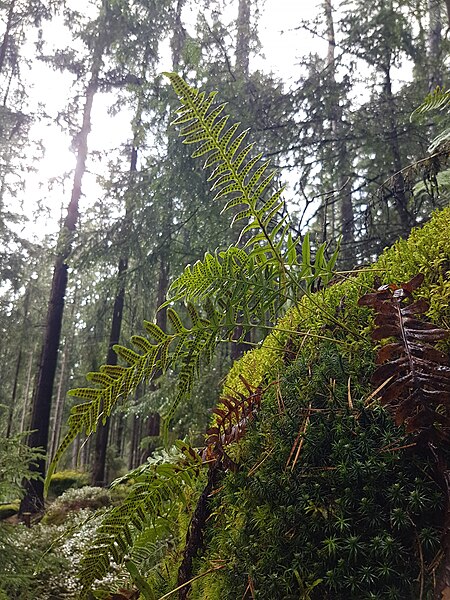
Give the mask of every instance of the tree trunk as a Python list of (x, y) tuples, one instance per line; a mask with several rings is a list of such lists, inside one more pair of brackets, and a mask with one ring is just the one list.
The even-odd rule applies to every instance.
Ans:
[(401, 232), (407, 235), (414, 224), (412, 216), (408, 210), (408, 197), (404, 177), (402, 171), (403, 166), (402, 161), (399, 142), (398, 129), (395, 113), (395, 102), (392, 87), (389, 66), (385, 72), (384, 91), (386, 102), (388, 121), (389, 126), (388, 137), (394, 167), (393, 182), (394, 205), (399, 217)]
[(33, 367), (34, 358), (35, 354), (34, 349), (30, 354), (27, 371), (27, 375), (25, 389), (23, 399), (23, 407), (20, 426), (20, 433), (25, 432), (28, 427), (28, 421), (30, 405), (29, 399)]
[(16, 0), (11, 0), (10, 6), (8, 12), (5, 31), (2, 42), (0, 48), (0, 75), (4, 68), (6, 56), (7, 49), (9, 44), (9, 37), (13, 24), (15, 4), (16, 4)]
[[(158, 412), (150, 413), (146, 421), (146, 437), (158, 437), (160, 434), (160, 416)], [(156, 448), (156, 446), (151, 442), (149, 442), (146, 448), (141, 452), (140, 462), (143, 464)]]
[(68, 347), (66, 343), (64, 350), (61, 365), (60, 374), (56, 398), (55, 405), (51, 438), (50, 451), (50, 460), (53, 458), (59, 443), (60, 434), (62, 423), (64, 405), (66, 386), (66, 379), (68, 356)]
[(428, 0), (429, 25), (428, 38), (428, 64), (429, 68), (428, 79), (428, 87), (431, 92), (437, 86), (442, 86), (442, 66), (441, 62), (442, 42), (442, 19), (441, 0)]
[(186, 32), (182, 24), (181, 17), (181, 12), (186, 0), (177, 0), (177, 3), (175, 11), (173, 30), (174, 32), (171, 38), (171, 47), (173, 70), (177, 71), (181, 62), (181, 57), (186, 37)]
[(14, 410), (16, 403), (19, 375), (21, 367), (22, 361), (22, 348), (20, 347), (17, 359), (14, 377), (14, 381), (11, 399), (11, 403), (9, 409), (8, 417), (6, 434), (6, 438), (11, 437), (13, 419), (14, 415)]
[[(60, 231), (47, 314), (44, 343), (38, 375), (38, 380), (33, 399), (33, 408), (31, 424), (31, 432), (28, 443), (31, 448), (42, 448), (46, 453), (48, 445), (49, 426), (53, 387), (57, 363), (64, 307), (64, 302), (68, 279), (68, 268), (67, 259), (71, 251), (73, 236), (77, 223), (82, 180), (85, 172), (88, 149), (87, 142), (91, 126), (90, 120), (93, 101), (98, 85), (99, 74), (102, 64), (103, 44), (98, 36), (94, 49), (90, 78), (86, 91), (82, 125), (78, 135), (77, 161), (74, 176), (71, 198), (62, 230)], [(44, 509), (43, 481), (31, 480), (24, 485), (26, 493), (21, 503), (20, 512), (39, 512)], [(35, 473), (44, 479), (46, 470), (45, 459), (40, 459), (33, 469)]]
[(77, 435), (72, 445), (71, 464), (72, 469), (76, 469), (78, 466), (78, 460), (80, 449), (80, 435)]
[[(345, 135), (342, 110), (336, 84), (335, 37), (332, 0), (324, 0), (324, 9), (327, 31), (328, 46), (327, 63), (328, 81), (333, 91), (331, 95), (332, 99), (330, 119), (333, 141), (333, 153), (337, 158), (334, 170), (337, 192), (340, 202), (340, 218), (342, 241), (341, 263), (344, 268), (352, 268), (355, 262), (353, 253), (354, 233), (354, 213), (353, 209), (351, 185), (346, 174), (350, 172), (348, 150)], [(331, 210), (334, 216), (334, 205)]]
[(51, 435), (50, 454), (52, 460), (57, 449), (59, 441), (63, 418), (65, 400), (68, 381), (68, 358), (73, 349), (74, 339), (74, 329), (73, 324), (75, 320), (75, 311), (77, 303), (77, 295), (76, 291), (71, 305), (70, 318), (70, 331), (65, 340), (61, 364), (58, 387), (56, 396)]
[(24, 315), (20, 334), (19, 348), (14, 377), (13, 387), (9, 411), (6, 435), (7, 439), (11, 436), (15, 408), (17, 401), (17, 395), (19, 384), (19, 376), (22, 365), (23, 353), (23, 340), (27, 332), (30, 292), (29, 288), (27, 288), (24, 298), (24, 307), (23, 305)]
[[(118, 272), (117, 293), (114, 305), (110, 334), (109, 347), (107, 357), (107, 365), (117, 365), (117, 356), (112, 347), (119, 342), (122, 323), (125, 292), (125, 279), (128, 268), (128, 257), (124, 256), (119, 259)], [(95, 436), (95, 443), (94, 460), (92, 470), (92, 484), (101, 486), (106, 484), (106, 457), (110, 424), (110, 416), (105, 423), (99, 422)], [(133, 121), (135, 128), (130, 160), (129, 177), (129, 184), (131, 188), (137, 172), (138, 149), (143, 109), (142, 95), (139, 95), (136, 115)], [(122, 235), (124, 242), (129, 233), (129, 224), (131, 217), (131, 208), (127, 204)], [(147, 46), (144, 55), (143, 62), (141, 66), (141, 76), (144, 81), (150, 55), (150, 46)], [(119, 429), (119, 444), (122, 450), (123, 440), (123, 424)]]
[(138, 415), (132, 415), (132, 429), (131, 436), (130, 451), (128, 465), (129, 470), (133, 469), (138, 465), (139, 447), (139, 443), (141, 435), (141, 426), (140, 419)]
[[(108, 351), (106, 361), (110, 365), (117, 365), (117, 356), (112, 347), (119, 342), (123, 313), (125, 290), (124, 279), (128, 266), (128, 258), (122, 258), (119, 260), (118, 273), (118, 290), (115, 298), (111, 326)], [(92, 485), (97, 486), (102, 486), (106, 485), (106, 456), (110, 423), (110, 418), (107, 419), (105, 423), (99, 423), (95, 434), (94, 459), (92, 467)]]
[(237, 75), (247, 80), (249, 73), (249, 66), (250, 44), (251, 35), (250, 20), (250, 0), (239, 0), (237, 24), (236, 51), (236, 71)]

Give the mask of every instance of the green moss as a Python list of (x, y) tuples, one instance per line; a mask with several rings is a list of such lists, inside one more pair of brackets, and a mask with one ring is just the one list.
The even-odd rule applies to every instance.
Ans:
[(357, 307), (357, 301), (362, 295), (372, 289), (377, 279), (376, 287), (381, 284), (406, 282), (419, 272), (424, 274), (425, 280), (417, 295), (426, 298), (430, 304), (428, 315), (432, 321), (444, 327), (450, 327), (450, 207), (434, 214), (433, 218), (421, 228), (414, 229), (407, 240), (401, 240), (385, 251), (374, 265), (353, 274), (313, 295), (303, 296), (297, 307), (293, 308), (279, 323), (276, 328), (264, 341), (261, 348), (246, 353), (232, 368), (225, 382), (224, 391), (234, 390), (245, 393), (245, 388), (240, 380), (240, 374), (252, 385), (257, 386), (265, 379), (276, 379), (283, 367), (283, 352), (289, 344), (288, 350), (293, 357), (299, 353), (304, 356), (313, 351), (322, 338), (334, 338), (344, 350), (357, 351), (368, 344), (372, 317), (370, 311)]
[(0, 504), (0, 520), (2, 520), (10, 517), (18, 513), (19, 509), (20, 503), (21, 502), (17, 501), (15, 502)]
[(409, 448), (409, 440), (401, 428), (397, 428), (388, 414), (378, 406), (367, 407), (365, 400), (371, 393), (370, 379), (376, 350), (370, 336), (373, 325), (373, 312), (358, 305), (358, 298), (382, 284), (406, 282), (419, 272), (424, 273), (424, 283), (415, 294), (429, 300), (428, 318), (446, 329), (450, 324), (450, 208), (436, 213), (431, 221), (385, 251), (374, 265), (310, 296), (305, 296), (279, 323), (260, 348), (248, 353), (231, 369), (224, 390), (245, 392), (239, 375), (255, 386), (262, 384), (267, 388), (257, 421), (239, 445), (240, 471), (226, 475), (219, 495), (215, 496), (215, 512), (207, 533), (206, 554), (198, 563), (196, 573), (203, 573), (220, 564), (224, 568), (195, 581), (192, 594), (193, 600), (234, 600), (252, 589), (258, 599), (391, 599), (432, 598), (430, 567), (439, 549), (441, 514), (444, 500), (427, 461)]
[(72, 470), (65, 470), (63, 471), (57, 472), (52, 475), (49, 490), (49, 497), (55, 497), (59, 496), (64, 492), (70, 488), (80, 488), (89, 484), (89, 475), (84, 472)]
[(346, 360), (333, 346), (321, 344), (313, 361), (298, 360), (287, 368), (277, 394), (274, 389), (267, 395), (258, 422), (242, 444), (240, 471), (226, 476), (220, 497), (216, 502), (215, 520), (208, 533), (209, 560), (212, 564), (220, 558), (226, 565), (218, 581), (199, 581), (193, 598), (230, 600), (243, 596), (250, 581), (259, 599), (334, 599), (386, 598), (406, 599), (419, 597), (421, 576), (425, 592), (431, 594), (432, 580), (421, 567), (431, 563), (439, 547), (439, 519), (444, 501), (429, 464), (409, 449), (407, 438), (382, 408), (366, 409), (364, 401), (370, 391), (371, 354), (367, 353), (358, 360)]

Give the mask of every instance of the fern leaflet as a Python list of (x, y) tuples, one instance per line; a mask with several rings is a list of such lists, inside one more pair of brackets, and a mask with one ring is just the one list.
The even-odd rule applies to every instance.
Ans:
[[(126, 478), (134, 481), (127, 497), (121, 504), (107, 511), (95, 533), (95, 537), (81, 561), (80, 579), (83, 587), (80, 596), (82, 600), (89, 597), (89, 593), (95, 581), (104, 577), (110, 570), (111, 561), (120, 564), (130, 557), (136, 562), (149, 558), (143, 547), (144, 542), (154, 538), (149, 529), (166, 531), (165, 523), (177, 505), (175, 501), (182, 502), (187, 488), (192, 488), (197, 478), (201, 460), (198, 454), (184, 443), (180, 441), (171, 452), (150, 461), (145, 465), (128, 474)], [(121, 478), (116, 484), (122, 482), (125, 478)]]

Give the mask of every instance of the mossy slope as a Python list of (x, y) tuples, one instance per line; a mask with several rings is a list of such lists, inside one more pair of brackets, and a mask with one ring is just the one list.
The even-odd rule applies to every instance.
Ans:
[(417, 294), (430, 302), (429, 318), (446, 329), (450, 322), (450, 208), (437, 213), (430, 222), (384, 252), (374, 266), (308, 297), (303, 297), (258, 350), (249, 353), (232, 368), (226, 383), (227, 390), (242, 389), (239, 374), (252, 384), (268, 386), (261, 411), (254, 426), (239, 447), (240, 471), (226, 476), (221, 491), (215, 497), (215, 513), (209, 524), (206, 555), (198, 559), (197, 574), (221, 565), (221, 569), (196, 581), (191, 597), (205, 600), (245, 598), (272, 599), (431, 598), (432, 578), (438, 550), (443, 499), (428, 462), (413, 450), (402, 430), (394, 426), (386, 412), (368, 399), (371, 393), (370, 379), (375, 352), (370, 336), (373, 317), (368, 309), (357, 307), (358, 298), (380, 284), (405, 282), (420, 271), (426, 278)]

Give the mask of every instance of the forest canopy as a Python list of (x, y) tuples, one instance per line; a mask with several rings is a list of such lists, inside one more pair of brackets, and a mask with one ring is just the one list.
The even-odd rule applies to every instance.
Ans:
[[(85, 3), (15, 0), (0, 6), (0, 228), (1, 426), (0, 467), (0, 598), (204, 598), (445, 598), (450, 591), (448, 452), (450, 385), (448, 360), (449, 182), (448, 4), (441, 0), (352, 3), (324, 0), (312, 11), (287, 6), (289, 31), (279, 32), (272, 2), (93, 0)], [(284, 67), (270, 70), (261, 56), (278, 47)], [(286, 55), (297, 57), (286, 67)]]

